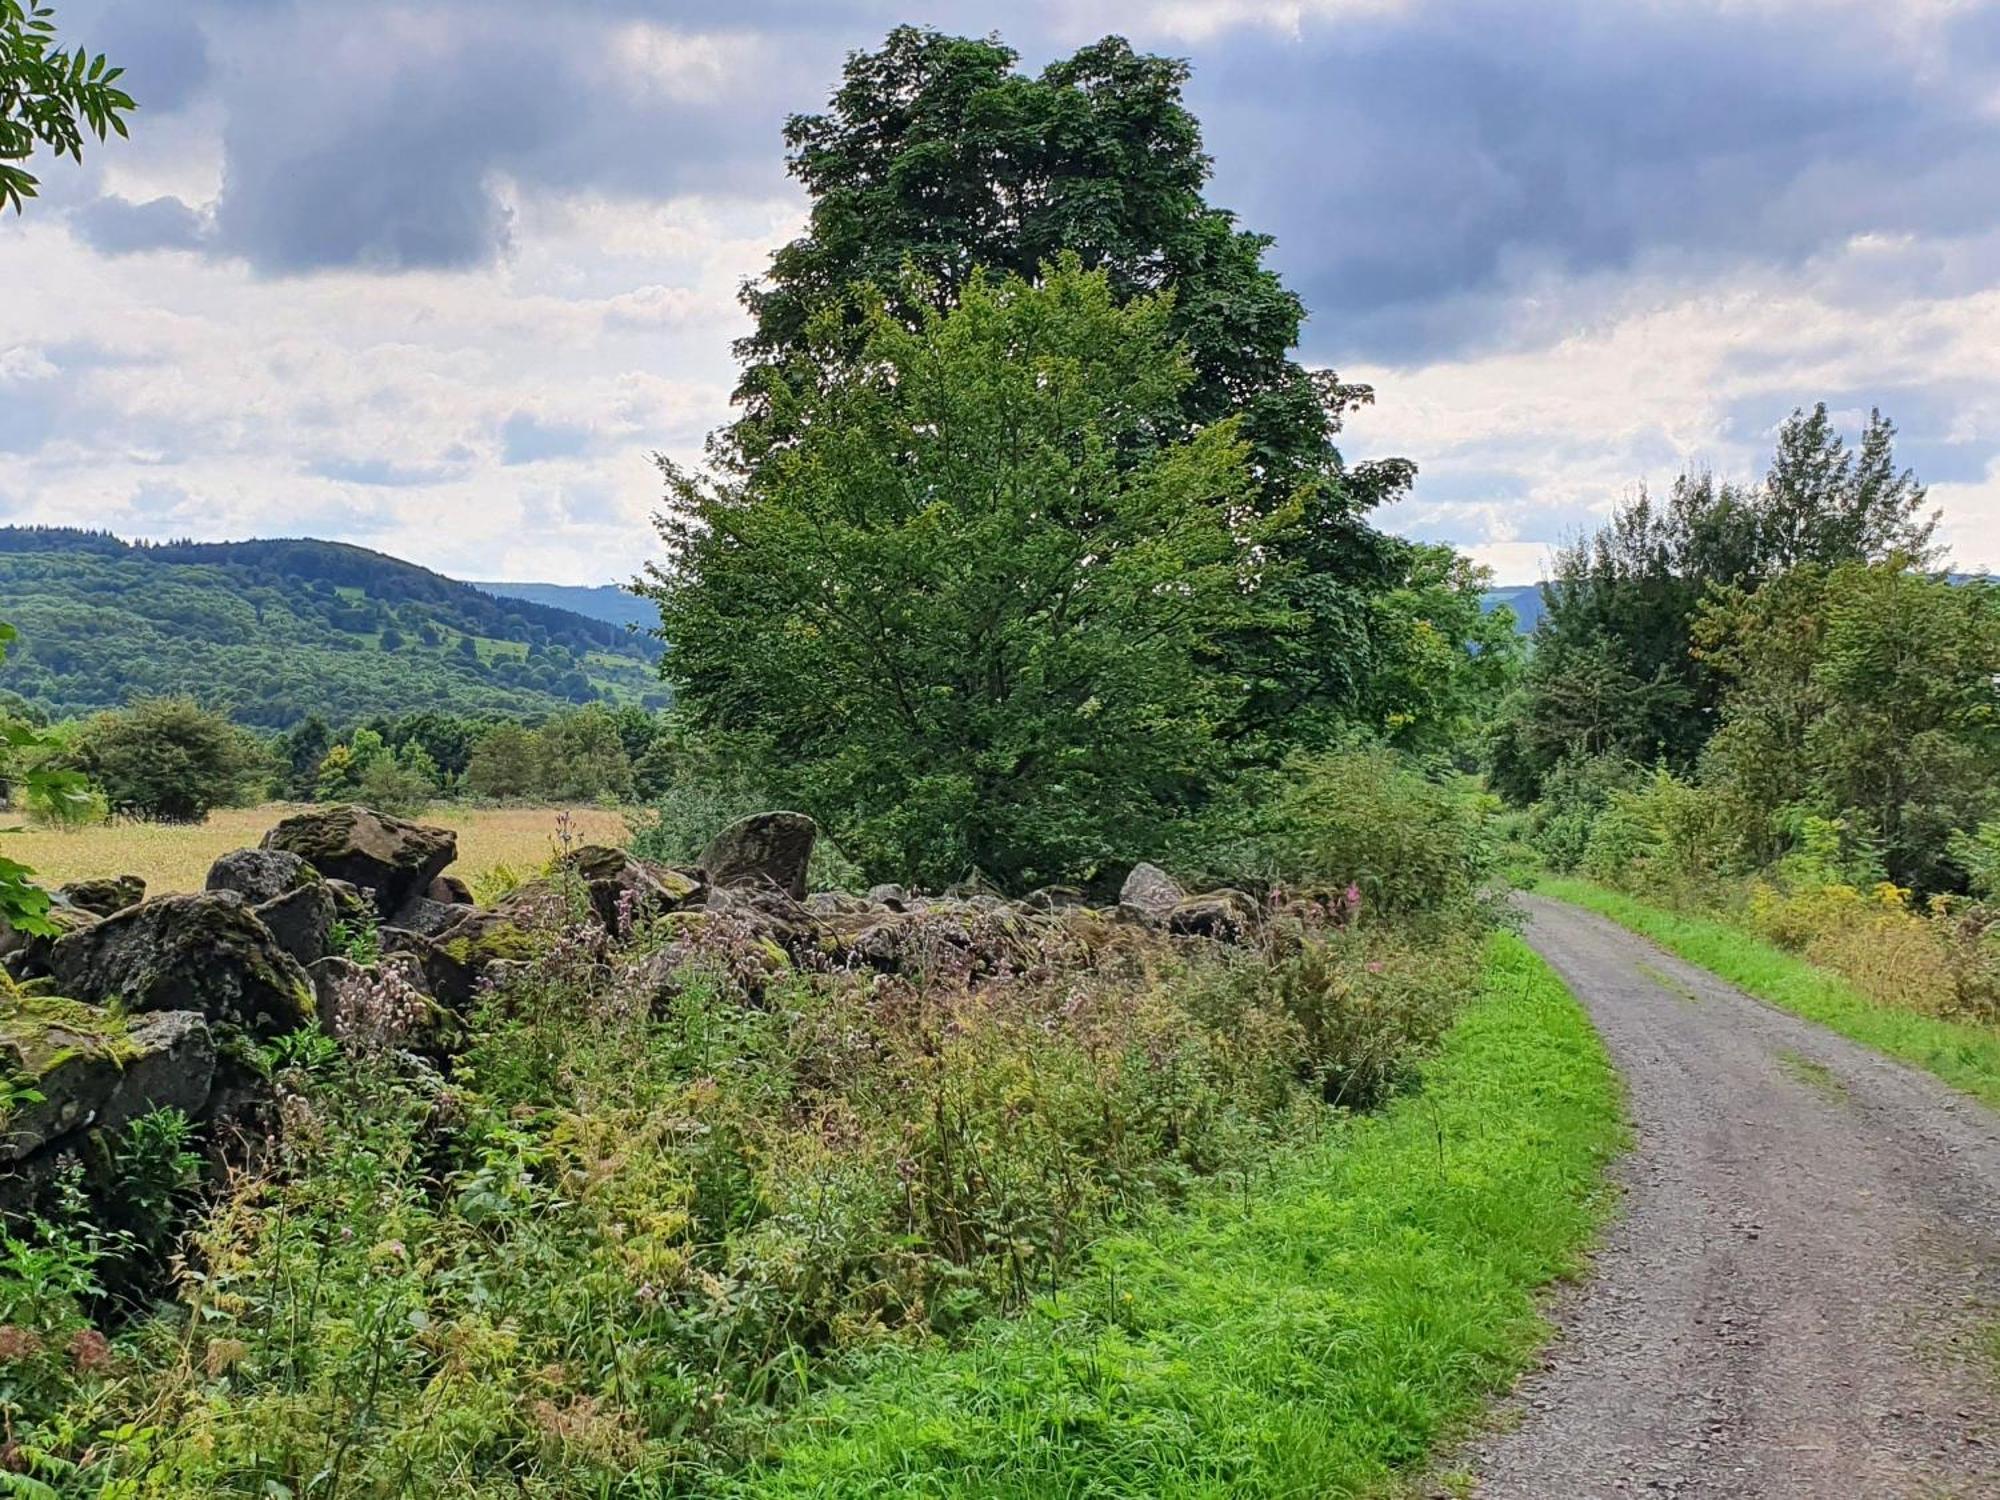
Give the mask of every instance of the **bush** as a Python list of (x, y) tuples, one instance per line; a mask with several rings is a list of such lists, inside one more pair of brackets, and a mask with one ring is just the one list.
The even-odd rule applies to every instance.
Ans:
[(1573, 754), (1558, 760), (1543, 781), (1542, 794), (1531, 810), (1528, 839), (1550, 868), (1564, 874), (1578, 869), (1584, 861), (1594, 823), (1608, 805), (1613, 793), (1634, 786), (1641, 773), (1631, 762), (1616, 757)]
[(238, 805), (263, 789), (254, 780), (268, 766), (263, 751), (250, 734), (185, 697), (143, 700), (127, 709), (99, 714), (87, 724), (78, 754), (86, 770), (102, 789), (114, 812), (169, 822), (200, 822), (214, 807)]
[(425, 811), (437, 794), (436, 784), (419, 770), (393, 755), (381, 754), (371, 761), (361, 774), (355, 796), (362, 805), (397, 816), (414, 817)]
[(1473, 903), (1492, 871), (1491, 806), (1466, 778), (1435, 779), (1390, 749), (1372, 746), (1293, 758), (1279, 771), (1252, 781), (1231, 820), (1233, 826), (1200, 860), (1222, 880), (1253, 874), (1274, 882), (1359, 887), (1364, 911), (1388, 915), (1461, 909)]
[(1614, 789), (1590, 826), (1580, 863), (1584, 874), (1606, 883), (1678, 898), (1678, 893), (1698, 893), (1709, 888), (1733, 862), (1736, 851), (1727, 810), (1714, 796), (1660, 768), (1635, 789)]

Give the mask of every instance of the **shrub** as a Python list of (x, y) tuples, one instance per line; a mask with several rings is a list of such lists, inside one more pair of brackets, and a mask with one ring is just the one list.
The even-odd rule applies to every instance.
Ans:
[(1598, 881), (1676, 898), (1678, 892), (1698, 893), (1709, 888), (1734, 860), (1735, 845), (1726, 810), (1714, 796), (1660, 768), (1635, 788), (1611, 790), (1601, 810), (1590, 824), (1580, 863), (1583, 872)]
[(1634, 786), (1641, 773), (1631, 762), (1616, 757), (1573, 754), (1558, 760), (1543, 781), (1542, 795), (1530, 811), (1529, 840), (1551, 869), (1566, 873), (1578, 869), (1584, 861), (1595, 821), (1608, 805), (1613, 793)]
[(267, 767), (261, 749), (245, 731), (187, 698), (144, 699), (130, 708), (97, 715), (85, 729), (79, 753), (85, 769), (103, 789), (113, 811), (170, 822), (199, 822), (214, 807), (236, 805), (253, 794), (255, 777)]
[(430, 804), (438, 792), (435, 782), (401, 758), (383, 753), (375, 757), (361, 774), (354, 797), (363, 805), (398, 816), (411, 817), (421, 814)]
[(1463, 908), (1477, 896), (1494, 866), (1487, 805), (1466, 778), (1434, 779), (1388, 748), (1369, 746), (1291, 759), (1281, 771), (1252, 782), (1232, 830), (1209, 851), (1204, 861), (1218, 877), (1253, 872), (1274, 881), (1359, 887), (1364, 910), (1387, 915)]

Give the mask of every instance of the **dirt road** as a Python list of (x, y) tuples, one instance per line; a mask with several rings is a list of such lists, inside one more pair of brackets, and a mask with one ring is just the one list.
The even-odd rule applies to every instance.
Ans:
[(1514, 1425), (1477, 1443), (1463, 1459), (1485, 1500), (1587, 1500), (1591, 1497), (2000, 1497), (2000, 1117), (1923, 1074), (1758, 1002), (1599, 917), (1530, 897), (1528, 937), (1587, 1007), (1627, 1082), (1638, 1142), (1622, 1169), (1625, 1203), (1589, 1279), (1558, 1312), (1562, 1332), (1547, 1361), (1517, 1392)]

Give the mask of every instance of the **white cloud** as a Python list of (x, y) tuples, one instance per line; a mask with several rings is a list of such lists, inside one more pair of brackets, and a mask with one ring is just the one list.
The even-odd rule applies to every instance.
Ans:
[[(1659, 268), (1608, 285), (1572, 287), (1572, 302), (1602, 308), (1588, 324), (1553, 342), (1421, 366), (1343, 371), (1378, 385), (1378, 403), (1353, 419), (1346, 445), (1357, 456), (1394, 452), (1417, 460), (1422, 473), (1412, 499), (1384, 515), (1385, 523), (1460, 544), (1495, 567), (1503, 581), (1530, 581), (1548, 546), (1609, 509), (1640, 483), (1662, 489), (1687, 465), (1753, 479), (1767, 464), (1771, 433), (1793, 405), (1825, 397), (1852, 430), (1875, 404), (1893, 418), (1912, 400), (1937, 409), (1920, 425), (1901, 411), (1904, 457), (1919, 467), (1924, 445), (2000, 443), (2000, 288), (1934, 298), (1907, 293), (1893, 300), (1852, 295), (1858, 271), (1883, 255), (1879, 243), (1856, 243), (1795, 273), (1742, 273), (1723, 284), (1692, 283)], [(1933, 484), (1932, 500), (1944, 510), (1943, 532), (1962, 564), (2000, 562), (2000, 459), (1979, 480)]]

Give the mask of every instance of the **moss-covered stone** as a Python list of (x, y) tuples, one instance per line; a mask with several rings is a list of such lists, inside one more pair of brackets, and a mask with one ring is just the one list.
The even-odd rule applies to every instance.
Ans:
[(17, 992), (0, 996), (0, 1060), (12, 1075), (14, 1100), (0, 1120), (0, 1160), (19, 1162), (82, 1130), (111, 1128), (149, 1110), (173, 1106), (195, 1115), (207, 1101), (213, 1080), (217, 1052), (207, 1024), (199, 1014), (181, 1011), (130, 1017), (64, 997), (24, 996)]
[(237, 894), (208, 892), (159, 897), (57, 940), (49, 950), (48, 972), (66, 992), (131, 1013), (189, 1010), (262, 1036), (279, 1035), (305, 1024), (315, 1014), (312, 987), (304, 971)]
[(771, 888), (786, 894), (794, 901), (803, 901), (807, 893), (807, 875), (818, 827), (806, 814), (779, 811), (752, 815), (737, 821), (716, 834), (699, 861), (710, 882), (717, 887), (741, 886)]
[(142, 901), (145, 896), (147, 882), (140, 876), (128, 874), (118, 876), (87, 879), (67, 883), (59, 888), (58, 895), (71, 906), (97, 916), (106, 916)]
[(297, 854), (285, 850), (260, 848), (234, 850), (221, 855), (209, 869), (204, 886), (209, 891), (234, 891), (254, 905), (277, 899), (299, 889), (324, 882), (324, 876)]
[(381, 916), (390, 917), (413, 896), (422, 895), (456, 855), (456, 836), (450, 829), (421, 825), (358, 806), (343, 804), (316, 808), (283, 820), (265, 836), (262, 848), (293, 853), (327, 877), (348, 882), (371, 893)]
[(557, 867), (582, 881), (593, 912), (607, 930), (619, 930), (626, 922), (644, 920), (688, 907), (701, 899), (708, 886), (698, 872), (692, 874), (638, 858), (619, 848), (588, 844), (566, 855)]

